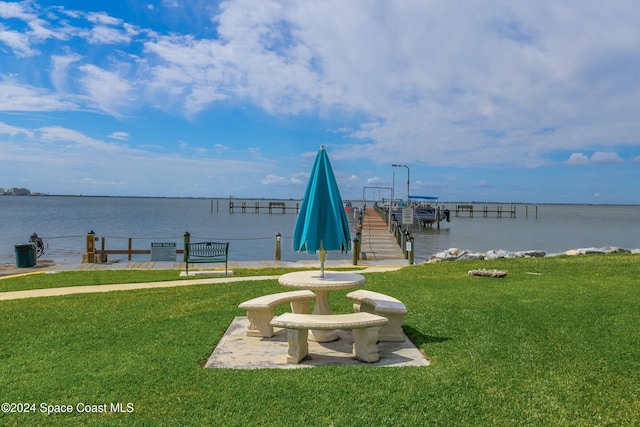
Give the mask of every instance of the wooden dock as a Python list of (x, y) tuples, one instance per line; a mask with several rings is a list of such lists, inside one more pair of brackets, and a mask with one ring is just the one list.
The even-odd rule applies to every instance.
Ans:
[(404, 254), (392, 233), (388, 231), (388, 226), (385, 222), (375, 210), (371, 208), (367, 208), (364, 216), (361, 237), (361, 259), (369, 261), (380, 260), (402, 260), (406, 263)]
[(474, 217), (474, 212), (480, 212), (484, 218), (488, 218), (494, 216), (498, 218), (508, 217), (511, 218), (516, 218), (516, 206), (509, 206), (507, 209), (501, 206), (491, 207), (485, 205), (479, 210), (474, 210), (474, 205), (468, 204), (460, 204), (456, 205), (455, 212), (455, 216), (460, 218), (460, 213), (467, 217), (472, 218)]
[(269, 202), (265, 205), (257, 201), (252, 205), (250, 205), (244, 201), (239, 203), (239, 204), (233, 201), (229, 201), (229, 213), (234, 213), (237, 209), (242, 213), (252, 212), (255, 213), (259, 213), (262, 211), (266, 211), (270, 214), (274, 213), (280, 213), (285, 214), (289, 210), (293, 210), (296, 214), (299, 213), (299, 201), (293, 206), (287, 206), (285, 202)]

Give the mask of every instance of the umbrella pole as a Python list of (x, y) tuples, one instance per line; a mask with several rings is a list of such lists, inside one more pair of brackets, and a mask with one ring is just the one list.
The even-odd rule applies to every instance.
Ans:
[(320, 254), (321, 272), (321, 277), (323, 278), (325, 277), (324, 270), (324, 266), (326, 258), (327, 251), (320, 249)]

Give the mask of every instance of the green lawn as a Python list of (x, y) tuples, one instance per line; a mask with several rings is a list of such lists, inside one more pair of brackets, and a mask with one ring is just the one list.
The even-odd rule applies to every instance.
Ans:
[[(236, 307), (243, 300), (267, 293), (283, 291), (276, 280), (53, 297), (0, 302), (0, 402), (35, 403), (35, 413), (0, 413), (0, 425), (114, 425), (329, 426), (504, 425), (567, 426), (640, 425), (640, 257), (625, 254), (487, 261), (463, 261), (408, 267), (396, 272), (368, 274), (366, 288), (394, 295), (409, 307), (404, 330), (432, 361), (432, 366), (419, 368), (329, 367), (295, 370), (234, 370), (201, 368), (234, 316), (245, 314)], [(499, 268), (510, 272), (505, 279), (467, 277), (468, 269)], [(343, 291), (330, 294), (335, 313), (352, 311)], [(73, 413), (44, 415), (41, 405), (72, 405)], [(78, 413), (78, 406), (106, 404), (107, 413)], [(119, 402), (134, 412), (110, 413), (111, 405)], [(38, 281), (42, 274), (23, 278)]]

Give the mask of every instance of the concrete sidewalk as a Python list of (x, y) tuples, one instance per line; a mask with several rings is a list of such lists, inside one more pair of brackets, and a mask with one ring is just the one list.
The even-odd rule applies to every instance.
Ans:
[[(210, 277), (214, 275), (224, 274), (224, 270), (220, 271), (219, 264), (201, 264), (202, 269), (193, 270), (192, 274), (196, 277), (204, 273), (210, 275), (206, 278), (168, 281), (120, 284), (80, 286), (5, 292), (0, 292), (0, 300), (7, 300), (89, 293), (158, 288), (182, 286), (276, 279), (278, 275), (258, 276), (232, 276), (232, 268), (275, 268), (279, 267), (296, 268), (320, 268), (319, 262), (290, 262), (259, 261), (255, 262), (229, 262), (230, 275), (219, 277)], [(10, 268), (0, 269), (0, 276), (7, 277), (16, 277), (24, 275), (43, 273), (53, 274), (62, 271), (113, 270), (140, 270), (177, 269), (184, 268), (184, 263), (157, 262), (137, 263), (119, 263), (110, 264), (50, 265), (43, 263), (31, 268)], [(358, 273), (368, 273), (398, 270), (401, 266), (377, 262), (377, 265), (361, 266), (366, 268), (352, 270)], [(337, 267), (355, 267), (350, 264), (342, 264), (338, 261), (326, 263), (326, 268)]]

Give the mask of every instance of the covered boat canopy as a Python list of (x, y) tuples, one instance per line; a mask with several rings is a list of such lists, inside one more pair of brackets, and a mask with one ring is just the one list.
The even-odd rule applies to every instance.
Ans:
[(412, 195), (408, 197), (411, 199), (423, 199), (432, 200), (436, 200), (440, 197), (434, 196), (422, 196)]

